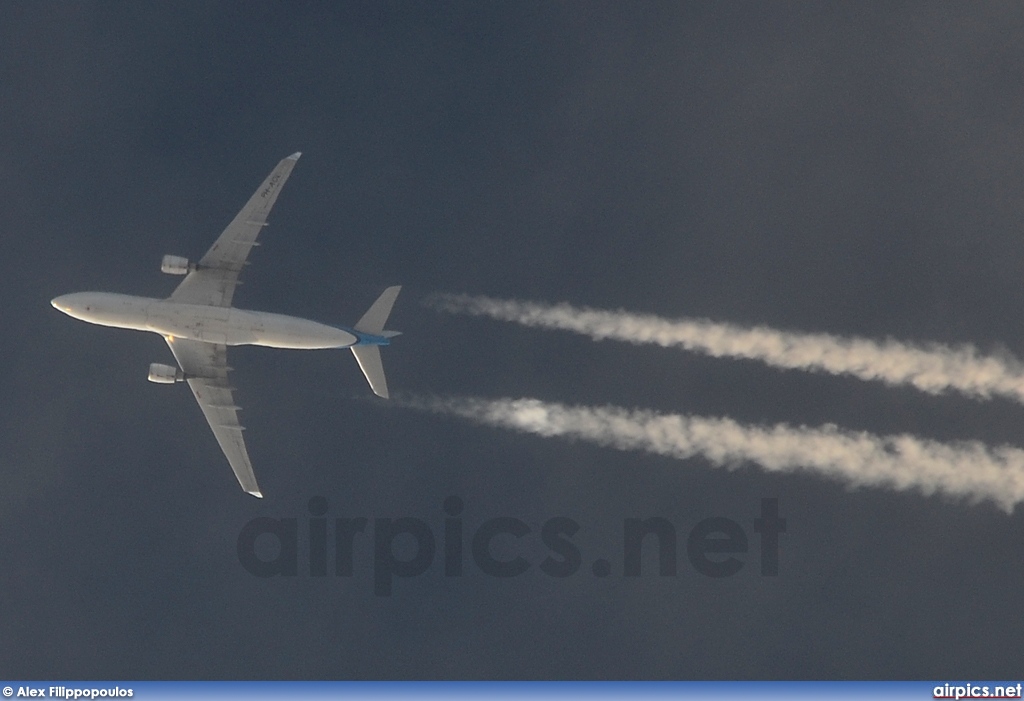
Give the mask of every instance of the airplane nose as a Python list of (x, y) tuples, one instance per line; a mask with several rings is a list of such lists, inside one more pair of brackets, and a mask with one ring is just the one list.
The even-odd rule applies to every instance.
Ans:
[(69, 307), (66, 300), (66, 296), (59, 296), (51, 300), (50, 304), (55, 308), (61, 311), (66, 313), (68, 311)]

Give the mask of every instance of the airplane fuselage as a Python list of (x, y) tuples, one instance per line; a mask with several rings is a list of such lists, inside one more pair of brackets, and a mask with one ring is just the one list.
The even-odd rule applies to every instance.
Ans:
[(389, 395), (379, 349), (401, 333), (384, 328), (401, 287), (397, 285), (387, 287), (352, 327), (330, 325), (286, 315), (231, 307), (239, 276), (279, 194), (301, 154), (297, 152), (281, 160), (201, 258), (194, 262), (177, 255), (164, 255), (160, 265), (162, 273), (185, 276), (168, 298), (162, 299), (103, 292), (83, 292), (64, 295), (51, 300), (51, 306), (71, 317), (98, 325), (157, 333), (163, 336), (179, 367), (150, 363), (148, 381), (162, 385), (187, 383), (243, 491), (262, 498), (246, 447), (230, 381), (227, 346), (252, 345), (286, 349), (350, 349), (373, 394), (386, 399)]
[(348, 330), (293, 316), (234, 308), (176, 303), (168, 300), (102, 292), (83, 292), (61, 296), (51, 302), (55, 308), (77, 319), (104, 326), (153, 332), (172, 337), (231, 346), (250, 345), (290, 349), (313, 349), (344, 348), (359, 344), (360, 338)]

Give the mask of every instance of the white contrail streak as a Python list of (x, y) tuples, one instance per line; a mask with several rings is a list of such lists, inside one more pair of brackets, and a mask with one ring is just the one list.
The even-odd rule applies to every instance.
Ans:
[(707, 418), (610, 407), (570, 406), (531, 399), (407, 398), (397, 400), (401, 406), (461, 417), (481, 424), (517, 430), (542, 436), (559, 436), (623, 450), (640, 450), (681, 459), (701, 456), (715, 466), (733, 467), (746, 462), (755, 462), (767, 470), (783, 472), (808, 471), (834, 478), (854, 486), (886, 487), (898, 490), (914, 489), (928, 496), (936, 492), (977, 502), (987, 498), (1009, 513), (1024, 499), (1024, 450), (1006, 446), (990, 448), (976, 441), (947, 444), (906, 435), (880, 436), (843, 430), (829, 424), (820, 428), (794, 427), (783, 424), (768, 427), (746, 426), (727, 418)]
[(553, 305), (461, 295), (437, 294), (427, 299), (426, 305), (441, 311), (489, 317), (530, 326), (571, 331), (586, 335), (596, 340), (607, 339), (680, 348), (712, 356), (757, 360), (778, 368), (816, 371), (882, 382), (889, 385), (909, 385), (933, 395), (953, 390), (975, 398), (1006, 397), (1024, 404), (1024, 366), (1008, 354), (1004, 357), (980, 356), (972, 346), (952, 347), (933, 344), (919, 346), (888, 340), (883, 342), (821, 334), (807, 334), (781, 331), (761, 326), (751, 328), (699, 319), (669, 319), (620, 311), (604, 311), (561, 304)]

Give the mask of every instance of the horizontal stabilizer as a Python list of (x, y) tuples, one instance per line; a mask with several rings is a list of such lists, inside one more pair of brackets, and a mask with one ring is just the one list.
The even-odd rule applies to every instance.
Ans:
[(381, 360), (379, 345), (358, 345), (350, 348), (357, 361), (373, 392), (383, 398), (388, 398), (388, 390)]
[(357, 323), (354, 328), (358, 331), (370, 334), (383, 335), (384, 327), (401, 287), (402, 286), (393, 286), (386, 289)]

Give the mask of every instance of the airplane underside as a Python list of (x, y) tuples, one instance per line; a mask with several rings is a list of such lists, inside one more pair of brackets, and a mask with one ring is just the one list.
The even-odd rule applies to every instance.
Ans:
[(387, 398), (388, 392), (379, 349), (399, 333), (383, 328), (401, 287), (388, 287), (351, 330), (292, 316), (234, 308), (231, 304), (238, 277), (280, 191), (301, 154), (296, 153), (281, 161), (197, 264), (179, 256), (164, 256), (160, 269), (167, 274), (186, 276), (167, 300), (111, 293), (87, 292), (64, 295), (50, 301), (55, 308), (71, 316), (93, 324), (159, 333), (164, 337), (179, 367), (152, 363), (148, 380), (162, 384), (187, 382), (243, 490), (256, 497), (262, 497), (247, 453), (228, 375), (227, 346), (252, 345), (288, 349), (350, 348), (375, 395)]

